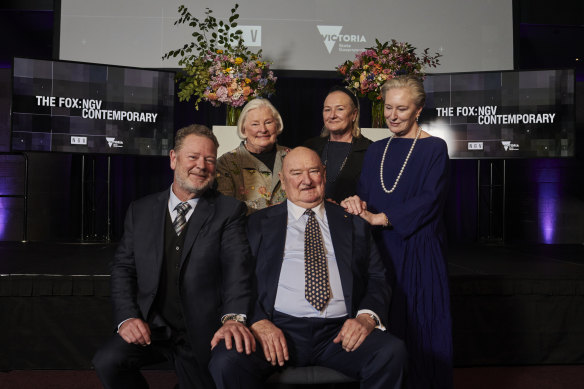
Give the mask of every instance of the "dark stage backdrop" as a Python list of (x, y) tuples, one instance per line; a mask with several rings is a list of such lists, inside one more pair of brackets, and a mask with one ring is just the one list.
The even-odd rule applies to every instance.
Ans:
[[(580, 222), (584, 217), (583, 200), (584, 177), (579, 173), (584, 165), (582, 155), (582, 142), (578, 142), (579, 137), (576, 142), (576, 157), (516, 160), (481, 160), (480, 167), (476, 160), (451, 160), (451, 178), (449, 194), (446, 206), (445, 218), (451, 244), (481, 240), (499, 241), (504, 238), (510, 242), (561, 243), (578, 243), (584, 240), (584, 228)], [(321, 107), (328, 90), (341, 81), (332, 75), (279, 75), (278, 93), (270, 98), (283, 117), (285, 128), (279, 139), (280, 144), (290, 147), (298, 146), (310, 137), (319, 135), (322, 127)], [(112, 157), (112, 236), (115, 241), (121, 236), (124, 213), (130, 201), (152, 192), (168, 188), (173, 177), (166, 157)], [(216, 108), (204, 103), (197, 112), (190, 103), (176, 101), (175, 117), (177, 129), (194, 122), (209, 125), (223, 125), (225, 121), (225, 107)], [(99, 156), (95, 158), (96, 168), (96, 216), (86, 221), (85, 231), (94, 231), (96, 239), (104, 235), (105, 189), (105, 159)], [(361, 127), (369, 127), (371, 122), (370, 102), (362, 98)], [(80, 181), (80, 161), (74, 157), (72, 164), (74, 181)], [(78, 202), (80, 185), (75, 185), (73, 203)], [(578, 117), (577, 133), (582, 130), (582, 118)], [(505, 173), (505, 192), (503, 192), (503, 173)], [(73, 216), (75, 225), (79, 223), (78, 216)]]
[[(480, 240), (500, 240), (504, 238), (510, 242), (556, 243), (581, 243), (584, 239), (584, 192), (582, 140), (578, 135), (582, 130), (582, 113), (577, 110), (575, 158), (511, 160), (505, 161), (506, 193), (502, 189), (503, 160), (482, 160), (480, 170), (476, 160), (452, 160), (450, 190), (446, 206), (445, 218), (451, 244)], [(108, 236), (107, 203), (108, 196), (107, 185), (108, 159), (103, 155), (80, 155), (40, 153), (27, 153), (29, 158), (28, 239), (34, 241), (72, 241), (87, 240), (104, 241)], [(321, 107), (325, 96), (330, 87), (341, 82), (333, 73), (279, 74), (278, 93), (270, 98), (281, 113), (286, 127), (279, 139), (280, 144), (291, 147), (302, 144), (307, 138), (318, 135), (322, 127)], [(121, 237), (125, 212), (131, 201), (153, 192), (167, 189), (172, 180), (168, 157), (140, 156), (111, 156), (109, 168), (111, 172), (110, 239), (116, 242)], [(216, 108), (204, 103), (197, 112), (191, 103), (175, 101), (175, 129), (193, 123), (201, 123), (210, 126), (225, 124), (225, 107)], [(23, 212), (22, 201), (17, 199), (0, 198), (0, 226), (0, 240), (20, 240), (22, 235)], [(9, 175), (8, 168), (0, 183), (0, 194), (21, 193), (24, 185), (23, 158), (4, 157), (2, 167), (12, 166), (17, 173)], [(362, 99), (361, 127), (369, 127), (371, 122), (369, 101)], [(576, 96), (582, 96), (582, 83), (577, 83)], [(487, 186), (494, 175), (493, 187)]]

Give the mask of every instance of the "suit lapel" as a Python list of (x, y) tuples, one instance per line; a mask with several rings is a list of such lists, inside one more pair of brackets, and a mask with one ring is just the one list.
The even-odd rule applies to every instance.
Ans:
[(266, 306), (273, 308), (277, 291), (284, 253), (287, 224), (287, 204), (284, 202), (270, 208), (270, 214), (262, 220), (261, 224), (262, 236), (262, 241), (258, 253), (265, 253), (262, 257), (257, 259), (262, 261), (265, 267), (265, 275), (267, 282), (266, 289), (268, 293), (270, 301)]
[(147, 241), (153, 243), (152, 258), (155, 269), (159, 270), (164, 256), (164, 237), (165, 233), (166, 219), (168, 212), (169, 191), (161, 192), (156, 199), (156, 205), (154, 209), (157, 210), (152, 214), (153, 219), (151, 225), (157, 227), (146, 229), (150, 232)]
[(283, 160), (284, 157), (286, 153), (285, 149), (278, 149), (274, 163), (274, 165), (271, 184), (270, 191), (271, 194), (274, 195), (274, 192), (280, 181), (279, 175), (275, 172), (280, 172), (282, 168)]
[(181, 267), (182, 267), (187, 256), (190, 252), (193, 245), (200, 231), (207, 221), (215, 211), (215, 204), (213, 199), (203, 195), (199, 200), (192, 214), (187, 227), (184, 245), (181, 257)]
[(335, 255), (343, 289), (344, 297), (348, 313), (352, 315), (352, 303), (351, 299), (352, 295), (353, 280), (352, 263), (352, 254), (353, 250), (352, 243), (352, 226), (351, 217), (339, 207), (325, 201), (325, 207)]

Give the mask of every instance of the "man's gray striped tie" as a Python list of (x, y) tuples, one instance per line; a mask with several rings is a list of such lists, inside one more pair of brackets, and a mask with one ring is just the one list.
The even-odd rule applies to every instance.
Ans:
[(175, 208), (177, 215), (173, 223), (173, 227), (178, 236), (179, 236), (184, 229), (187, 223), (186, 219), (186, 215), (192, 206), (187, 202), (180, 202)]

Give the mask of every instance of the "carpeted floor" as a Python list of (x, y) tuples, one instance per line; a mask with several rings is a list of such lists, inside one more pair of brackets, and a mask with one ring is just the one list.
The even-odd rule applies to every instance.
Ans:
[[(455, 389), (584, 389), (584, 364), (574, 366), (533, 366), (456, 368), (454, 372)], [(97, 377), (93, 371), (65, 371), (45, 370), (0, 372), (0, 389), (101, 389), (102, 387)], [(173, 371), (145, 371), (144, 374), (150, 384), (150, 389), (173, 389), (177, 381)], [(311, 389), (306, 386), (302, 386), (301, 389)], [(322, 384), (319, 388), (325, 388)]]

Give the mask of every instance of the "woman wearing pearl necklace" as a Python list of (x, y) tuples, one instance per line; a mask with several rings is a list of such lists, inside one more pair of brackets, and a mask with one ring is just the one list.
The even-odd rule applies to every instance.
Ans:
[(368, 147), (373, 142), (361, 135), (359, 124), (359, 103), (357, 97), (345, 87), (335, 86), (328, 93), (323, 105), (323, 118), (324, 126), (320, 137), (309, 139), (303, 145), (317, 152), (326, 168), (326, 178), (325, 197), (337, 203), (349, 196), (356, 194), (356, 187), (358, 182), (365, 153)]
[(356, 195), (347, 198), (340, 203), (348, 212), (362, 217), (372, 225), (378, 226), (377, 243), (384, 255), (390, 284), (393, 290), (388, 330), (405, 341), (410, 357), (407, 388), (452, 388), (452, 339), (447, 265), (444, 252), (446, 240), (442, 217), (448, 181), (449, 162), (446, 143), (422, 130), (417, 121), (425, 101), (425, 94), (421, 80), (413, 76), (399, 76), (386, 82), (381, 90), (384, 100), (384, 114), (391, 136), (370, 146), (366, 153)]

